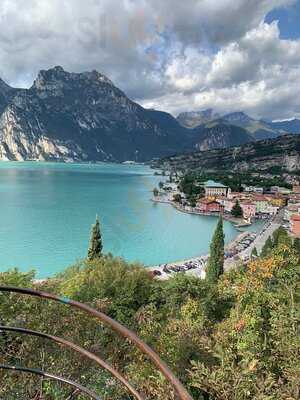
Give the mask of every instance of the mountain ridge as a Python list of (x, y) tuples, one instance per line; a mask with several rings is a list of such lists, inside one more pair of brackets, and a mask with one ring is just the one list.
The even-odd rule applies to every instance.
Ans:
[(0, 79), (0, 160), (22, 161), (26, 160), (51, 161), (85, 161), (89, 162), (108, 161), (122, 162), (129, 160), (141, 162), (195, 149), (202, 150), (240, 145), (265, 137), (275, 137), (286, 132), (287, 126), (281, 127), (277, 132), (268, 122), (254, 120), (241, 111), (221, 116), (211, 109), (193, 113), (193, 117), (203, 122), (193, 128), (194, 121), (192, 117), (189, 128), (168, 113), (157, 110), (147, 109), (128, 98), (124, 92), (114, 85), (109, 78), (97, 71), (90, 71), (77, 73), (65, 71), (60, 65), (46, 70), (41, 70), (29, 89), (13, 88)]
[[(129, 160), (142, 161), (183, 149), (189, 145), (189, 133), (170, 115), (157, 111), (147, 110), (131, 100), (106, 77), (96, 71), (80, 73), (71, 73), (64, 71), (62, 67), (58, 66), (46, 71), (42, 69), (30, 89), (15, 89), (12, 96), (3, 93), (2, 111), (0, 118), (0, 160), (20, 160), (99, 161), (122, 161)], [(164, 121), (169, 118), (169, 127)]]
[(159, 168), (173, 170), (186, 170), (235, 171), (266, 171), (274, 167), (289, 171), (296, 171), (300, 170), (300, 135), (284, 135), (274, 139), (268, 139), (247, 143), (241, 146), (203, 151), (182, 153), (161, 159), (152, 165)]
[[(256, 119), (251, 117), (242, 111), (235, 111), (222, 115), (217, 113), (212, 109), (206, 109), (208, 110), (185, 112), (179, 114), (177, 118), (181, 125), (187, 128), (200, 128), (198, 127), (210, 128), (217, 124), (229, 124), (233, 126), (238, 126), (247, 130), (252, 137), (253, 140), (258, 140), (274, 138), (283, 134), (300, 134), (300, 120), (294, 119), (289, 121), (275, 122), (269, 122), (262, 119)], [(202, 115), (206, 115), (206, 119), (202, 119)]]

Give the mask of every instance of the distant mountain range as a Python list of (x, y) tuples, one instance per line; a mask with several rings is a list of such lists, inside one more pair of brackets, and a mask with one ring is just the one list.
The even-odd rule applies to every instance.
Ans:
[(244, 128), (253, 140), (258, 140), (278, 137), (278, 136), (286, 134), (300, 134), (300, 120), (296, 119), (279, 122), (269, 122), (252, 118), (243, 112), (234, 112), (221, 116), (213, 111), (212, 108), (198, 112), (187, 112), (179, 114), (177, 118), (178, 122), (184, 127), (189, 128), (212, 128), (212, 127), (224, 124)]
[(195, 149), (202, 150), (239, 145), (265, 137), (275, 137), (287, 132), (300, 133), (298, 120), (274, 124), (255, 120), (242, 113), (234, 113), (222, 116), (210, 110), (182, 114), (176, 119), (170, 114), (159, 111), (146, 109), (131, 100), (105, 76), (96, 71), (80, 73), (70, 73), (58, 66), (46, 71), (41, 70), (31, 88), (27, 89), (12, 88), (0, 79), (0, 160), (97, 161), (145, 161)]
[(238, 146), (228, 148), (207, 150), (208, 151), (198, 151), (190, 153), (179, 154), (156, 161), (152, 166), (170, 170), (174, 169), (179, 170), (234, 171), (247, 171), (251, 170), (256, 172), (271, 171), (274, 167), (292, 172), (300, 169), (300, 135), (287, 135), (281, 136), (274, 139), (267, 139), (253, 142)]
[(184, 112), (178, 115), (177, 119), (180, 124), (185, 127), (190, 128), (194, 128), (200, 125), (205, 124), (220, 117), (221, 116), (212, 109), (206, 109), (208, 110), (198, 111), (188, 112)]

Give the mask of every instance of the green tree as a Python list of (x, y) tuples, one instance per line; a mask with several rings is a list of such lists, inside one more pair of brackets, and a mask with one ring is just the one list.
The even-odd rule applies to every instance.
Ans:
[(231, 211), (231, 213), (234, 217), (238, 218), (242, 218), (243, 216), (243, 211), (238, 200), (237, 200)]
[(98, 216), (97, 215), (95, 224), (92, 226), (91, 233), (90, 242), (88, 252), (88, 260), (91, 261), (100, 258), (102, 255), (103, 244), (102, 243), (102, 238), (100, 228), (100, 224)]
[(206, 273), (206, 279), (211, 283), (216, 283), (219, 277), (223, 274), (224, 270), (224, 242), (223, 221), (222, 217), (220, 217), (210, 245), (210, 253)]
[(182, 202), (182, 198), (180, 194), (174, 194), (173, 199), (173, 201), (177, 203), (181, 203)]
[(195, 206), (196, 208), (197, 203), (195, 197), (192, 197), (188, 199), (189, 201), (189, 205), (194, 208)]
[(159, 192), (157, 188), (155, 188), (154, 187), (153, 192), (154, 197), (157, 197), (159, 194)]
[(285, 244), (290, 245), (292, 244), (291, 240), (287, 232), (284, 228), (280, 226), (279, 228), (274, 231), (273, 236), (273, 247), (277, 247), (278, 246), (281, 244)]
[(300, 238), (295, 238), (293, 245), (293, 247), (297, 254), (298, 255), (300, 256)]
[(257, 249), (258, 248), (254, 247), (251, 252), (251, 258), (255, 258), (259, 256), (258, 255)]
[(164, 186), (164, 184), (161, 180), (158, 185), (159, 185), (160, 190), (162, 190)]
[(273, 248), (273, 241), (271, 237), (269, 236), (264, 245), (261, 252), (261, 257), (265, 257), (269, 255), (271, 252)]

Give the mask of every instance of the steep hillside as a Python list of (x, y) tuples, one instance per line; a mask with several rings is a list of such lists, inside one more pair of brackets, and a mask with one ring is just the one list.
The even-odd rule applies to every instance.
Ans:
[(189, 153), (175, 155), (171, 157), (163, 159), (153, 165), (156, 167), (171, 169), (189, 169), (194, 170), (201, 169), (212, 170), (245, 171), (249, 170), (262, 171), (266, 170), (272, 167), (280, 167), (289, 171), (300, 170), (300, 136), (296, 135), (286, 135), (278, 138), (253, 142), (237, 147), (233, 147), (225, 149), (219, 149)]
[(267, 123), (263, 121), (254, 119), (250, 117), (246, 114), (242, 112), (235, 112), (226, 115), (222, 117), (222, 121), (234, 125), (239, 126), (247, 130), (250, 135), (256, 140), (259, 140), (271, 138), (275, 138), (281, 134), (287, 132), (279, 132), (274, 126), (274, 128)]
[(233, 125), (225, 124), (221, 123), (216, 123), (209, 126), (195, 128), (195, 145), (196, 149), (201, 150), (205, 150), (221, 148), (225, 148), (244, 144), (253, 141), (253, 137), (243, 128)]

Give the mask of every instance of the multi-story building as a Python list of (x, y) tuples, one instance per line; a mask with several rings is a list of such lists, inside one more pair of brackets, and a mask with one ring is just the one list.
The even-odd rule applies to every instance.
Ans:
[(243, 216), (247, 219), (255, 217), (256, 213), (256, 207), (254, 203), (248, 200), (240, 200), (237, 196), (235, 199), (231, 199), (220, 197), (215, 200), (218, 202), (224, 207), (224, 212), (229, 214), (236, 203), (237, 199), (238, 200), (243, 211)]
[(204, 185), (205, 193), (205, 197), (210, 198), (215, 198), (221, 196), (228, 197), (229, 193), (230, 195), (231, 189), (227, 186), (223, 185), (222, 183), (216, 182), (212, 180), (208, 180)]
[(299, 214), (300, 212), (300, 204), (289, 204), (285, 210), (284, 213), (284, 220), (289, 221), (291, 220), (292, 215)]
[(300, 236), (300, 216), (299, 214), (295, 214), (293, 215), (292, 215), (290, 223), (290, 229), (292, 234), (296, 236)]
[(258, 194), (254, 196), (252, 200), (256, 207), (256, 213), (261, 214), (269, 213), (268, 212), (268, 207), (269, 205), (268, 200), (264, 195), (260, 195)]
[(279, 207), (278, 206), (274, 206), (270, 204), (269, 204), (265, 211), (266, 214), (272, 215), (276, 215), (279, 209)]
[(285, 194), (287, 195), (292, 193), (292, 191), (291, 190), (284, 187), (275, 186), (271, 186), (271, 189), (270, 187), (271, 192), (276, 193)]
[(288, 204), (293, 204), (300, 203), (300, 194), (291, 194), (290, 196), (289, 194), (288, 200)]
[(285, 197), (283, 196), (278, 195), (276, 196), (267, 196), (268, 199), (270, 204), (277, 207), (282, 207), (286, 205), (286, 201), (287, 201)]
[(255, 217), (256, 213), (256, 206), (254, 203), (246, 201), (242, 202), (241, 201), (240, 205), (243, 211), (243, 214), (244, 218), (250, 218), (250, 219)]
[(247, 192), (260, 193), (262, 194), (264, 190), (263, 187), (249, 186), (244, 186), (244, 191)]
[(231, 212), (233, 205), (234, 207), (235, 201), (225, 197), (219, 197), (215, 199), (217, 200), (216, 201), (221, 204), (224, 208), (224, 211), (228, 213)]
[(196, 210), (203, 213), (223, 213), (224, 209), (224, 206), (218, 202), (214, 200), (211, 200), (207, 198), (202, 198), (204, 199), (200, 199), (197, 203)]
[(293, 192), (295, 194), (300, 194), (300, 187), (299, 183), (295, 185), (293, 185), (292, 193)]

